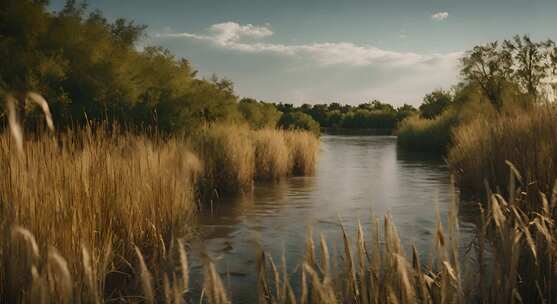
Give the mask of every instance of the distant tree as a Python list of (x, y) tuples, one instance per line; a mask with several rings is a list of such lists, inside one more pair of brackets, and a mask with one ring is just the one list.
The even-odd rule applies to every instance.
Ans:
[(446, 91), (441, 90), (437, 90), (425, 96), (422, 103), (419, 108), (420, 116), (427, 119), (432, 119), (438, 116), (446, 109), (451, 105), (453, 101), (453, 97), (451, 93)]
[(257, 100), (250, 98), (244, 98), (240, 100), (238, 107), (244, 118), (250, 125), (253, 129), (270, 128), (275, 128), (278, 122), (282, 115), (282, 113), (276, 109), (276, 107), (272, 103), (258, 102)]
[(417, 113), (418, 113), (418, 110), (413, 106), (408, 104), (404, 104), (404, 105), (397, 108), (396, 111), (397, 115), (396, 113), (397, 122), (401, 122), (402, 121), (408, 117)]
[(284, 113), (281, 118), (279, 122), (279, 126), (284, 129), (298, 129), (310, 131), (315, 134), (320, 134), (320, 127), (318, 123), (310, 116), (300, 111), (292, 112)]

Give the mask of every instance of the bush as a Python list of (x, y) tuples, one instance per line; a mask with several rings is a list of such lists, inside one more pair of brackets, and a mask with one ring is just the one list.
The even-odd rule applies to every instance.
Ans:
[(417, 116), (412, 116), (403, 121), (397, 133), (397, 142), (400, 147), (408, 150), (432, 152), (441, 153), (445, 153), (451, 140), (451, 130), (458, 122), (458, 117), (455, 111), (446, 111), (441, 115), (434, 119), (424, 119)]
[(320, 125), (310, 116), (302, 112), (290, 112), (288, 113), (284, 113), (281, 118), (279, 122), (279, 126), (284, 129), (291, 130), (306, 130), (311, 132), (316, 135), (320, 135)]

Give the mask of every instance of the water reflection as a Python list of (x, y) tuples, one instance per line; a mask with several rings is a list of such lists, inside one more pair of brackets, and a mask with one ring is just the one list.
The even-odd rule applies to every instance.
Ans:
[[(261, 244), (262, 248), (276, 258), (286, 254), (288, 267), (293, 271), (304, 253), (307, 226), (312, 226), (314, 230), (324, 233), (331, 243), (336, 243), (340, 238), (338, 223), (342, 222), (348, 231), (353, 233), (359, 221), (366, 229), (372, 226), (372, 214), (381, 217), (389, 213), (397, 226), (402, 242), (407, 246), (414, 243), (421, 253), (425, 254), (430, 250), (435, 221), (435, 211), (438, 207), (442, 218), (446, 217), (449, 204), (453, 198), (449, 173), (443, 160), (427, 154), (408, 153), (397, 149), (395, 136), (352, 136), (326, 135), (321, 138), (320, 160), (314, 177), (292, 178), (279, 183), (257, 185), (252, 194), (218, 202), (213, 209), (203, 210), (200, 219), (201, 228), (199, 240), (193, 244), (193, 252), (200, 256), (205, 253), (215, 260), (235, 303), (252, 303), (256, 301), (255, 258), (256, 244)], [(462, 221), (461, 228), (464, 242), (469, 238), (473, 225)], [(194, 269), (199, 269), (199, 258), (194, 258)]]

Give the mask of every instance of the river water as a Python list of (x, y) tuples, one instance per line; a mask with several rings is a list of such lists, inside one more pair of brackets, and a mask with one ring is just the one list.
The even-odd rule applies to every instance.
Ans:
[[(315, 236), (322, 232), (331, 244), (341, 244), (340, 222), (350, 232), (354, 232), (359, 221), (366, 228), (371, 228), (372, 214), (380, 219), (389, 213), (397, 227), (403, 245), (408, 248), (414, 243), (422, 256), (426, 256), (431, 251), (437, 207), (443, 220), (455, 195), (448, 170), (443, 160), (430, 155), (405, 152), (397, 149), (396, 136), (357, 136), (323, 135), (321, 139), (320, 156), (314, 176), (289, 178), (279, 183), (257, 184), (252, 194), (218, 202), (211, 208), (202, 211), (200, 219), (200, 234), (198, 240), (192, 243), (194, 289), (199, 289), (201, 265), (199, 256), (209, 256), (216, 264), (233, 303), (256, 303), (256, 248), (258, 244), (277, 261), (284, 253), (289, 271), (294, 273), (304, 254), (308, 227), (312, 226)], [(474, 214), (462, 212), (471, 208), (460, 208), (459, 221), (462, 249), (466, 246), (472, 235)]]

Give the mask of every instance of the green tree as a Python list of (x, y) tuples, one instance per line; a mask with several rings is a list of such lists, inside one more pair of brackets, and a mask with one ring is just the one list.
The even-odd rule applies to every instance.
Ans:
[(512, 59), (513, 63), (510, 69), (510, 74), (512, 78), (524, 92), (525, 92), (535, 101), (537, 101), (541, 81), (551, 75), (555, 68), (552, 64), (555, 59), (552, 57), (555, 47), (555, 43), (551, 40), (537, 42), (533, 41), (528, 35), (520, 36), (516, 35), (512, 40), (504, 40), (504, 52), (508, 54)]
[(284, 113), (281, 118), (279, 122), (279, 126), (284, 129), (298, 129), (310, 131), (317, 135), (320, 133), (320, 127), (318, 123), (310, 116), (300, 111)]
[(498, 42), (493, 42), (484, 45), (475, 47), (462, 58), (462, 65), (461, 74), (465, 80), (479, 85), (492, 104), (498, 109), (500, 109), (503, 101), (501, 97), (505, 83), (509, 82), (512, 64), (512, 56), (506, 52), (502, 51)]
[(419, 108), (420, 116), (427, 119), (432, 119), (438, 116), (444, 112), (453, 102), (453, 96), (450, 92), (442, 90), (437, 90), (425, 96), (422, 103)]

